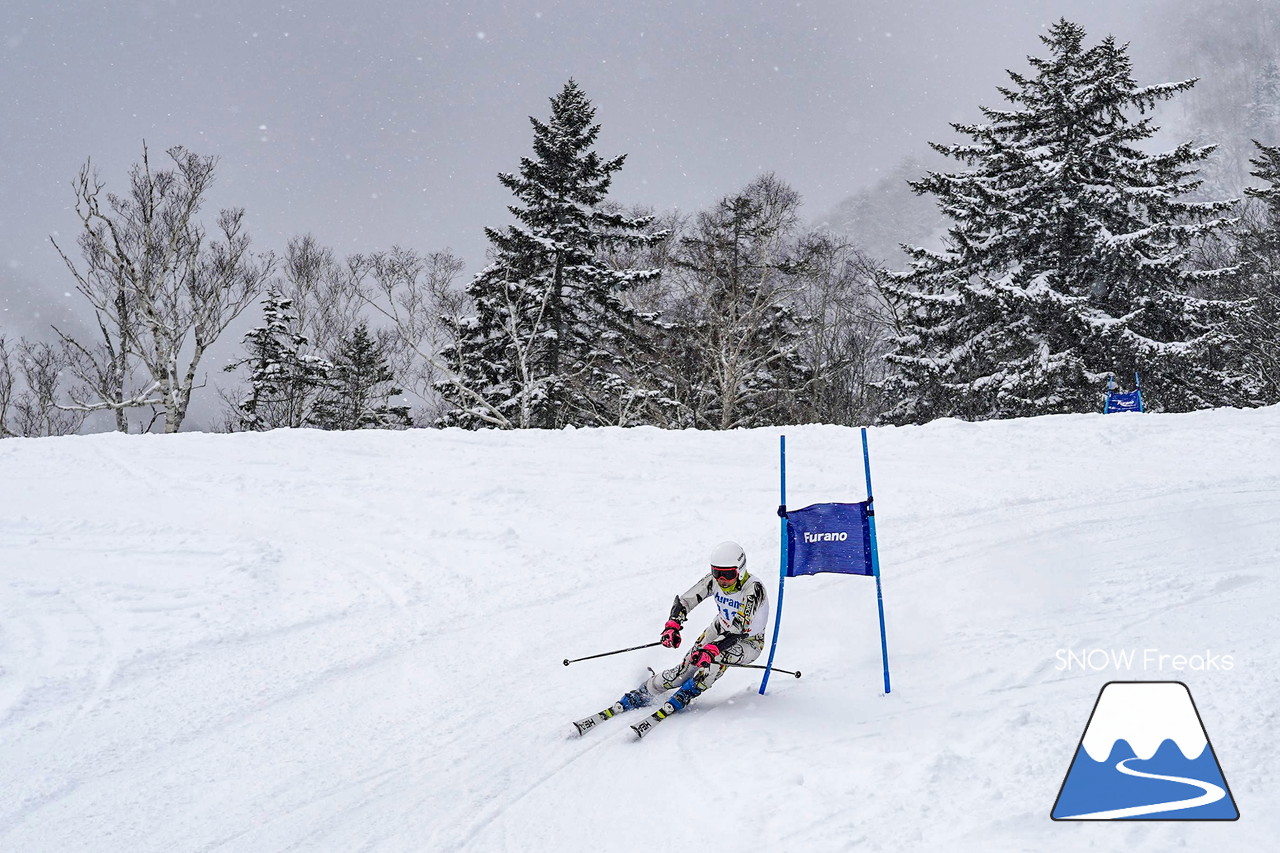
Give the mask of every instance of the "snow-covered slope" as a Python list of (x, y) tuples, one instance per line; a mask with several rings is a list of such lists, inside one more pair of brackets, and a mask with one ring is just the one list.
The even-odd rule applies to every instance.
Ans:
[[(603, 707), (680, 653), (658, 648), (564, 666), (561, 660), (656, 640), (673, 597), (697, 578), (714, 543), (732, 537), (746, 545), (750, 569), (777, 582), (778, 433), (787, 433), (789, 505), (864, 497), (857, 432), (819, 426), (714, 434), (647, 429), (509, 433), (444, 431), (87, 437), (0, 441), (0, 849), (17, 851), (356, 850), (450, 851), (857, 850), (1269, 850), (1280, 833), (1276, 655), (1280, 648), (1280, 408), (1181, 415), (1082, 416), (870, 430), (893, 688), (883, 696), (873, 582), (831, 574), (788, 582), (777, 665), (804, 671), (802, 680), (776, 675), (762, 698), (757, 673), (733, 670), (691, 708), (637, 742), (623, 719), (571, 738), (569, 721)], [(1242, 815), (1237, 823), (1052, 823), (1048, 816), (1102, 684), (1133, 678), (1187, 682)], [(1082, 671), (1077, 662), (1137, 651), (1130, 665)], [(707, 604), (692, 614), (691, 629), (710, 619)]]

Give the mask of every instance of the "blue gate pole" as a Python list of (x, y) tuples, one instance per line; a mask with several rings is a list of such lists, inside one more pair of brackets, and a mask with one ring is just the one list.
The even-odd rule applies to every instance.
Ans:
[(1140, 378), (1139, 374), (1135, 370), (1135, 387), (1137, 391), (1138, 403), (1138, 410), (1140, 413), (1144, 412), (1144, 403), (1141, 392)]
[(873, 498), (866, 427), (861, 429), (861, 435), (864, 454), (864, 466), (867, 490), (867, 513), (871, 548), (872, 568), (876, 583), (881, 643), (885, 694), (890, 693), (890, 678), (887, 654), (887, 645), (884, 616), (883, 600), (876, 534)]
[[(774, 623), (774, 631), (769, 656), (759, 690), (759, 695), (764, 695), (770, 675), (779, 634), (785, 580), (788, 570), (787, 530), (788, 522), (786, 516), (780, 517), (781, 527), (780, 573), (778, 591), (778, 598)], [(785, 435), (780, 435), (780, 507), (786, 508), (786, 498)]]

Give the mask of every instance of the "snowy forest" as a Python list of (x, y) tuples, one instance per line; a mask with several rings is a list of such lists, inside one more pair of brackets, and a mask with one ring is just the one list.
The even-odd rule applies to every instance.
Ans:
[[(1179, 48), (1199, 77), (1155, 82), (1131, 60), (1128, 43), (1061, 19), (1042, 33), (1038, 51), (962, 123), (942, 124), (928, 149), (909, 153), (894, 173), (817, 220), (802, 217), (803, 198), (780, 173), (754, 174), (704, 210), (683, 214), (609, 194), (614, 178), (626, 168), (626, 152), (598, 150), (599, 124), (591, 94), (571, 78), (530, 121), (530, 146), (494, 168), (511, 201), (487, 226), (488, 264), (473, 272), (450, 250), (406, 247), (344, 255), (303, 233), (278, 250), (257, 247), (246, 229), (244, 209), (207, 210), (206, 199), (222, 165), (216, 155), (180, 147), (143, 151), (125, 179), (100, 175), (90, 161), (74, 179), (73, 236), (53, 239), (75, 291), (92, 312), (94, 335), (57, 329), (48, 341), (0, 334), (0, 437), (62, 435), (93, 429), (146, 432), (442, 427), (511, 429), (647, 425), (715, 430), (803, 423), (848, 425), (922, 423), (941, 417), (979, 420), (1098, 410), (1109, 377), (1128, 388), (1139, 375), (1149, 410), (1171, 412), (1280, 403), (1280, 54), (1276, 20), (1246, 21), (1224, 14)], [(207, 425), (187, 422), (193, 395), (216, 397), (220, 415)], [(232, 331), (235, 356), (223, 366), (206, 357)], [(1234, 25), (1251, 35), (1241, 43), (1213, 30)]]

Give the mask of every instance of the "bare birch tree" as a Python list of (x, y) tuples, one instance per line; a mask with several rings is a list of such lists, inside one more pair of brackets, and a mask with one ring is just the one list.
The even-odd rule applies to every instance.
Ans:
[(92, 304), (102, 340), (88, 345), (59, 331), (75, 372), (89, 393), (72, 397), (72, 408), (81, 411), (111, 410), (115, 413), (117, 430), (127, 431), (126, 409), (155, 405), (163, 415), (165, 433), (177, 432), (185, 418), (204, 354), (237, 315), (260, 293), (275, 263), (271, 256), (251, 253), (242, 208), (224, 209), (218, 215), (211, 235), (197, 218), (213, 179), (217, 158), (199, 156), (177, 145), (166, 152), (174, 166), (153, 171), (145, 145), (141, 163), (131, 168), (129, 193), (123, 196), (103, 192), (104, 186), (87, 162), (75, 183), (81, 262), (78, 266), (54, 240), (82, 295)]
[(799, 315), (807, 318), (801, 345), (805, 383), (798, 395), (799, 404), (793, 419), (798, 422), (819, 422), (852, 426), (874, 423), (880, 412), (881, 395), (877, 385), (885, 376), (884, 356), (889, 350), (889, 326), (878, 303), (874, 282), (879, 264), (856, 247), (827, 233), (811, 233), (800, 238), (796, 271), (803, 281), (793, 300)]
[(391, 324), (380, 329), (378, 337), (401, 388), (415, 401), (416, 424), (423, 425), (433, 424), (444, 414), (445, 406), (434, 386), (452, 375), (440, 355), (453, 340), (449, 331), (464, 315), (468, 306), (466, 295), (455, 283), (465, 264), (447, 249), (422, 255), (412, 250), (394, 247), (388, 251), (371, 254), (358, 259), (357, 294), (362, 302)]
[(0, 335), (0, 439), (16, 435), (9, 427), (9, 415), (15, 398), (16, 388), (16, 379), (12, 368), (11, 357), (6, 339)]
[(77, 432), (87, 416), (84, 412), (63, 410), (58, 404), (65, 372), (68, 366), (68, 355), (59, 347), (43, 342), (20, 341), (12, 349), (4, 337), (0, 335), (0, 437), (31, 437), (68, 435)]
[(296, 331), (304, 335), (315, 352), (331, 361), (335, 358), (342, 341), (348, 339), (362, 320), (364, 302), (360, 297), (360, 279), (364, 274), (365, 260), (359, 254), (340, 261), (331, 249), (320, 245), (313, 235), (308, 234), (289, 239), (282, 264), (282, 282), (279, 286), (280, 293), (292, 302), (291, 312)]
[(678, 292), (668, 314), (672, 370), (666, 385), (685, 413), (685, 425), (718, 430), (785, 422), (796, 408), (795, 396), (803, 384), (800, 356), (801, 328), (805, 321), (792, 307), (802, 282), (795, 259), (800, 195), (773, 174), (766, 174), (697, 216), (677, 244), (671, 274)]

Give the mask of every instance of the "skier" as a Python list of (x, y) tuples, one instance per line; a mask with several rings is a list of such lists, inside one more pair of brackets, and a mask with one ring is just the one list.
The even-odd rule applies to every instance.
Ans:
[(768, 597), (764, 585), (745, 571), (746, 555), (741, 546), (730, 540), (716, 546), (711, 555), (709, 572), (682, 595), (676, 597), (661, 636), (661, 645), (677, 649), (681, 643), (681, 631), (690, 611), (707, 598), (713, 598), (717, 608), (715, 618), (696, 640), (692, 648), (676, 666), (651, 676), (636, 689), (628, 692), (619, 700), (620, 711), (649, 706), (658, 695), (679, 688), (668, 701), (677, 711), (710, 687), (724, 672), (729, 664), (748, 664), (755, 660), (764, 648), (768, 613)]

